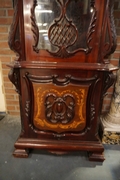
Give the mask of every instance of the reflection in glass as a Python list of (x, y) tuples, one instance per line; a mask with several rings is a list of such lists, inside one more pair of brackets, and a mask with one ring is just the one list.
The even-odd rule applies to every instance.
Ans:
[(60, 8), (58, 3), (55, 2), (57, 1), (49, 0), (38, 0), (38, 1), (37, 5), (38, 4), (35, 9), (35, 12), (37, 23), (39, 30), (39, 38), (38, 49), (44, 49), (55, 50), (55, 47), (52, 47), (49, 40), (48, 35), (48, 30), (50, 26), (54, 19), (60, 16)]
[[(91, 0), (37, 0), (37, 4), (38, 4), (35, 9), (35, 14), (37, 23), (39, 30), (39, 38), (38, 49), (48, 49), (48, 50), (53, 52), (57, 51), (60, 47), (59, 44), (51, 43), (49, 39), (48, 33), (52, 33), (50, 32), (49, 31), (50, 27), (53, 27), (60, 30), (62, 34), (63, 32), (63, 26), (67, 27), (69, 32), (72, 30), (73, 32), (73, 25), (76, 29), (75, 34), (76, 32), (77, 39), (74, 44), (70, 45), (66, 45), (67, 51), (74, 51), (81, 48), (87, 48), (87, 34), (90, 23), (94, 9), (94, 7), (91, 7)], [(59, 23), (63, 22), (67, 24), (65, 24), (61, 26)], [(60, 39), (60, 33), (57, 38), (57, 33), (56, 33), (56, 38)], [(68, 33), (64, 28), (64, 34), (68, 34)], [(56, 24), (56, 21), (61, 22)], [(66, 21), (63, 20), (67, 17)], [(71, 25), (70, 21), (71, 22), (73, 23)], [(62, 31), (61, 31), (61, 27), (62, 27)], [(66, 35), (62, 35), (64, 37)]]
[(92, 9), (90, 0), (76, 0), (78, 1), (72, 0), (71, 3), (68, 4), (67, 11), (67, 16), (70, 20), (71, 18), (73, 23), (77, 28), (78, 32), (78, 37), (76, 42), (73, 46), (68, 48), (71, 52), (71, 50), (75, 50), (79, 48), (87, 48), (87, 34), (91, 19), (93, 11), (93, 7)]

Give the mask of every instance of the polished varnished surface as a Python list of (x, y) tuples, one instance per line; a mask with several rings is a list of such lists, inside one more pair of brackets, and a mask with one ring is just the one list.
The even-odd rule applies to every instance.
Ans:
[[(66, 87), (57, 87), (56, 89), (55, 85), (41, 85), (39, 88), (39, 85), (33, 85), (34, 87), (34, 93), (35, 99), (34, 97), (35, 102), (34, 113), (34, 120), (33, 122), (35, 126), (36, 127), (40, 129), (56, 131), (59, 133), (63, 131), (79, 131), (84, 129), (86, 125), (86, 99), (88, 91), (88, 87), (80, 87), (76, 89), (76, 86), (69, 85), (65, 88)], [(41, 113), (43, 112), (47, 112), (45, 114)]]
[[(77, 50), (81, 48), (82, 49), (86, 51), (90, 48), (88, 48), (87, 39), (87, 34), (88, 30), (91, 20), (93, 14), (95, 14), (95, 9), (93, 5), (91, 4), (90, 0), (82, 1), (81, 0), (75, 1), (69, 1), (71, 0), (63, 1), (48, 1), (44, 3), (40, 0), (38, 0), (35, 10), (36, 24), (38, 25), (39, 33), (39, 41), (37, 47), (39, 49), (46, 49), (54, 53), (64, 45), (64, 48), (68, 49), (69, 52)], [(65, 12), (62, 14), (63, 10)]]
[(9, 38), (9, 42), (10, 48), (18, 54), (15, 61), (9, 65), (11, 69), (9, 76), (10, 81), (14, 84), (19, 95), (20, 100), (21, 118), (22, 129), (19, 137), (15, 144), (14, 157), (28, 157), (29, 150), (34, 148), (43, 149), (59, 154), (71, 151), (83, 150), (88, 151), (90, 161), (103, 161), (104, 159), (103, 153), (104, 148), (100, 141), (98, 133), (99, 115), (101, 110), (103, 97), (104, 97), (108, 88), (113, 84), (115, 77), (112, 72), (118, 68), (110, 64), (108, 57), (115, 49), (116, 45), (116, 37), (112, 11), (113, 9), (113, 1), (105, 0), (74, 0), (52, 0), (48, 1), (36, 0), (25, 0), (23, 1), (15, 0), (15, 11), (10, 33)]

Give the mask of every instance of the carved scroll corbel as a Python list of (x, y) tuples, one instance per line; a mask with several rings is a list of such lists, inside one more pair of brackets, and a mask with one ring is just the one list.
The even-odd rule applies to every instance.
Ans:
[(16, 88), (16, 92), (19, 94), (21, 94), (20, 90), (19, 79), (19, 73), (16, 69), (12, 68), (11, 69), (8, 75), (8, 76), (10, 80), (14, 85)]
[(115, 81), (116, 77), (116, 75), (115, 75), (111, 72), (109, 73), (107, 73), (105, 77), (105, 79), (104, 83), (105, 81), (104, 86), (103, 92), (102, 95), (103, 93), (103, 98), (108, 94), (106, 93), (108, 89), (112, 86)]

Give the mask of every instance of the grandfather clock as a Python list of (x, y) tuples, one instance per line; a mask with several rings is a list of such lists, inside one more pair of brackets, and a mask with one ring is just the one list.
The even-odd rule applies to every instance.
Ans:
[(116, 45), (116, 37), (113, 16), (113, 0), (29, 0), (14, 0), (14, 13), (13, 22), (11, 26), (9, 37), (9, 46), (17, 54), (15, 61), (9, 64), (10, 69), (9, 77), (10, 81), (14, 84), (19, 95), (21, 118), (21, 132), (19, 137), (15, 144), (14, 157), (28, 157), (29, 150), (35, 148), (47, 150), (53, 153), (60, 154), (75, 151), (83, 150), (88, 152), (89, 156), (89, 160), (98, 161), (103, 161), (104, 159), (103, 153), (104, 149), (100, 141), (98, 133), (99, 117), (103, 98), (107, 90), (112, 84), (115, 78), (112, 72), (118, 69), (109, 63), (109, 55), (114, 52)]

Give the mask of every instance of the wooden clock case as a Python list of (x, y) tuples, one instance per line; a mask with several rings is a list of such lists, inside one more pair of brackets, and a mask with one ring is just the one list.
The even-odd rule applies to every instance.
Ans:
[[(104, 157), (103, 153), (104, 149), (100, 141), (98, 133), (99, 117), (101, 110), (103, 97), (105, 96), (107, 90), (113, 83), (115, 79), (113, 72), (118, 69), (109, 63), (109, 55), (114, 52), (116, 45), (116, 36), (113, 15), (113, 0), (55, 0), (14, 0), (14, 13), (13, 22), (11, 26), (9, 37), (9, 46), (17, 55), (15, 61), (9, 64), (10, 69), (9, 77), (10, 81), (14, 84), (19, 95), (21, 119), (21, 133), (15, 145), (14, 157), (28, 157), (29, 150), (34, 148), (47, 150), (56, 154), (82, 150), (89, 152), (89, 160), (98, 161), (103, 161)], [(44, 32), (47, 34), (42, 34)]]

